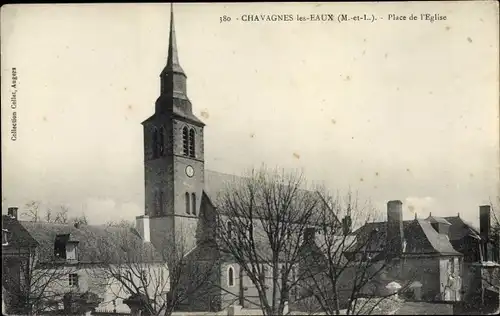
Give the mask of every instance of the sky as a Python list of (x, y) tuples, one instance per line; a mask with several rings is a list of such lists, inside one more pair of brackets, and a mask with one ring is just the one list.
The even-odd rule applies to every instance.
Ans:
[[(435, 215), (457, 215), (477, 223), (480, 206), (499, 196), (499, 123), (498, 4), (494, 2), (426, 3), (264, 4), (175, 4), (174, 9), (180, 63), (188, 76), (187, 89), (195, 114), (205, 122), (205, 168), (226, 173), (243, 174), (251, 167), (262, 165), (301, 170), (308, 182), (323, 184), (332, 191), (357, 190), (361, 199), (371, 201), (383, 214), (388, 200), (403, 200), (405, 219)], [(111, 220), (132, 220), (144, 212), (143, 134), (141, 122), (153, 113), (155, 101), (159, 94), (159, 75), (167, 60), (170, 4), (95, 4), (79, 5), (45, 4), (41, 5), (6, 5), (1, 8), (2, 68), (2, 212), (9, 206), (23, 207), (30, 200), (40, 201), (44, 208), (69, 207), (71, 215), (86, 214), (92, 224)], [(287, 14), (307, 16), (311, 14), (365, 14), (381, 17), (378, 21), (318, 22), (243, 22), (241, 16), (252, 14)], [(12, 67), (17, 70), (17, 141), (10, 141), (11, 120)], [(428, 13), (447, 17), (445, 21), (388, 21), (390, 13), (407, 16)], [(231, 17), (231, 22), (220, 22), (221, 16)]]

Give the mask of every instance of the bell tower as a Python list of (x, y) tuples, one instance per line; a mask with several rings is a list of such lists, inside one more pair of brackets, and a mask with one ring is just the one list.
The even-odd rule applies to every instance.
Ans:
[(167, 254), (171, 252), (174, 246), (178, 249), (183, 246), (182, 251), (187, 252), (195, 245), (195, 237), (201, 200), (204, 184), (204, 145), (203, 133), (204, 123), (195, 116), (192, 111), (192, 105), (187, 95), (187, 77), (179, 62), (174, 21), (174, 13), (171, 5), (170, 28), (167, 63), (160, 74), (160, 94), (156, 101), (154, 114), (143, 122), (144, 146), (145, 206), (144, 215), (137, 217), (137, 227), (145, 240), (150, 240), (158, 251), (162, 251)]

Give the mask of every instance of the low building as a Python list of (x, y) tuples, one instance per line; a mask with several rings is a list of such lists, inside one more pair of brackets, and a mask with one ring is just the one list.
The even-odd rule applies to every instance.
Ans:
[(458, 216), (440, 217), (430, 215), (426, 219), (402, 220), (402, 203), (398, 201), (392, 201), (388, 203), (387, 213), (388, 221), (368, 223), (355, 232), (358, 244), (363, 244), (363, 248), (369, 258), (391, 260), (391, 266), (398, 267), (392, 275), (389, 273), (381, 275), (382, 284), (393, 281), (405, 282), (410, 280), (419, 282), (419, 293), (411, 298), (416, 300), (450, 302), (461, 302), (457, 305), (469, 305), (469, 310), (476, 310), (480, 307), (490, 306), (490, 310), (498, 309), (500, 280), (499, 273), (499, 238), (491, 233), (491, 206), (485, 205), (480, 207), (480, 228), (478, 229)]
[(480, 225), (479, 229), (470, 223), (462, 219), (459, 214), (453, 217), (444, 217), (451, 225), (448, 236), (454, 248), (464, 254), (463, 281), (462, 291), (464, 298), (464, 309), (473, 311), (484, 310), (485, 312), (498, 310), (499, 305), (500, 291), (500, 239), (497, 231), (493, 229), (491, 222), (492, 217), (490, 205), (484, 205), (479, 207), (479, 213)]
[[(165, 296), (168, 291), (168, 269), (164, 260), (149, 243), (145, 243), (133, 228), (125, 227), (107, 227), (103, 225), (77, 225), (19, 221), (13, 216), (3, 216), (3, 224), (10, 233), (9, 246), (3, 246), (2, 253), (4, 275), (15, 275), (17, 280), (20, 272), (4, 273), (14, 266), (9, 262), (22, 260), (26, 261), (21, 287), (24, 291), (19, 295), (25, 302), (6, 302), (8, 306), (30, 308), (39, 312), (75, 312), (75, 309), (126, 312), (130, 312), (130, 307), (122, 301), (132, 294), (121, 278), (129, 278), (128, 286), (145, 287), (151, 292), (161, 288), (161, 293), (157, 293)], [(30, 261), (27, 261), (26, 248), (26, 240), (30, 250)], [(3, 285), (8, 293), (12, 287), (3, 280)]]
[(421, 286), (417, 299), (432, 301), (461, 301), (461, 292), (463, 261), (463, 254), (454, 249), (448, 238), (448, 234), (451, 224), (442, 218), (430, 216), (426, 219), (416, 219), (403, 222), (402, 215), (402, 201), (390, 201), (387, 205), (387, 222), (380, 222), (368, 223), (354, 232), (361, 248), (368, 258), (358, 258), (362, 260), (378, 260), (382, 264), (391, 263), (386, 266), (396, 268), (380, 274), (380, 287), (381, 293), (388, 283), (396, 281), (402, 284), (418, 281)]
[(30, 287), (30, 279), (29, 270), (34, 264), (34, 260), (38, 243), (29, 233), (17, 220), (18, 209), (14, 207), (9, 207), (7, 215), (2, 215), (2, 300), (5, 305), (6, 313), (22, 313), (25, 307), (25, 296)]

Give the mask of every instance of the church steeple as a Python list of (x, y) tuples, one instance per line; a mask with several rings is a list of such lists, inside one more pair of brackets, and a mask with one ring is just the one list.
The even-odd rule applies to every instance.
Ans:
[(185, 75), (184, 71), (180, 65), (179, 61), (175, 29), (174, 19), (173, 4), (171, 4), (170, 25), (169, 41), (168, 54), (167, 64), (163, 72), (173, 72)]
[[(155, 111), (149, 118), (142, 122), (144, 137), (144, 171), (145, 203), (144, 216), (138, 217), (137, 226), (145, 240), (149, 234), (151, 243), (159, 250), (172, 249), (183, 244), (186, 250), (190, 250), (196, 243), (196, 233), (202, 200), (204, 185), (204, 123), (194, 115), (191, 102), (187, 96), (186, 87), (186, 75), (179, 63), (178, 49), (174, 24), (174, 14), (171, 6), (168, 55), (163, 58), (158, 68), (163, 68), (160, 75), (161, 91), (155, 103)], [(163, 41), (166, 47), (167, 42), (165, 37)]]
[(186, 81), (187, 77), (179, 62), (178, 50), (177, 46), (174, 19), (173, 3), (171, 4), (170, 25), (168, 55), (166, 65), (160, 75), (161, 81), (161, 95), (175, 98), (178, 99), (188, 100), (186, 88)]

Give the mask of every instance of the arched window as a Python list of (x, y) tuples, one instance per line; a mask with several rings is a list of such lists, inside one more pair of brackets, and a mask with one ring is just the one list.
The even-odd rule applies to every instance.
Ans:
[(186, 157), (189, 153), (189, 140), (188, 129), (189, 128), (185, 127), (183, 129), (183, 152)]
[(191, 157), (195, 157), (195, 133), (194, 129), (190, 129), (189, 134), (189, 156)]
[(228, 271), (228, 286), (232, 287), (233, 285), (234, 287), (234, 270), (232, 266), (229, 266)]
[(158, 203), (159, 205), (157, 214), (159, 215), (163, 215), (163, 202), (164, 204), (163, 197), (164, 199), (163, 195), (163, 191), (160, 190), (158, 193)]
[(154, 210), (153, 215), (159, 215), (160, 209), (160, 192), (156, 189), (155, 188), (154, 195), (154, 202), (155, 202), (154, 206)]
[(186, 211), (187, 214), (190, 214), (190, 196), (188, 192), (186, 192), (185, 195)]
[(266, 286), (265, 285), (266, 283), (267, 267), (267, 266), (263, 264), (261, 267), (260, 275), (260, 279), (262, 283), (262, 285)]
[(227, 223), (227, 230), (228, 238), (232, 238), (232, 223), (233, 222), (229, 221)]
[(154, 128), (153, 131), (152, 138), (152, 142), (153, 156), (152, 158), (154, 159), (158, 157), (158, 132), (156, 128)]
[(164, 127), (161, 127), (159, 132), (158, 147), (158, 152), (160, 157), (164, 156), (165, 152), (165, 139), (166, 133)]
[(192, 214), (195, 215), (196, 215), (196, 204), (197, 206), (196, 199), (196, 194), (194, 193), (191, 194)]

